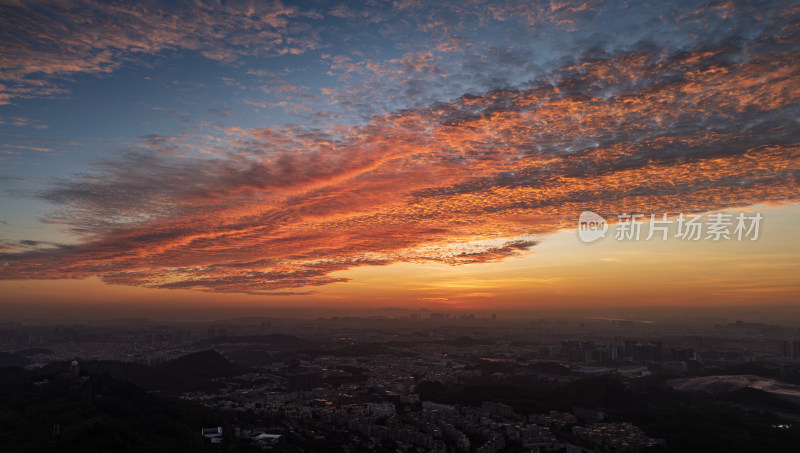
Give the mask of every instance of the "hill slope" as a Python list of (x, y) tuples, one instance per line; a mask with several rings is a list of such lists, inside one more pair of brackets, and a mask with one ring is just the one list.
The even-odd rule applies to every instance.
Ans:
[(224, 417), (207, 409), (149, 394), (129, 383), (106, 376), (93, 375), (85, 382), (68, 380), (51, 373), (49, 383), (41, 385), (34, 384), (41, 374), (17, 368), (0, 369), (0, 444), (4, 452), (130, 452), (140, 451), (157, 452), (201, 452), (218, 450), (199, 435), (200, 427), (225, 425)]
[(215, 388), (219, 384), (208, 381), (212, 379), (241, 375), (251, 370), (231, 362), (215, 351), (208, 350), (194, 353), (154, 366), (149, 366), (138, 364), (113, 361), (91, 361), (82, 363), (82, 367), (93, 373), (107, 373), (116, 378), (127, 380), (147, 390), (159, 390), (174, 392), (209, 389)]

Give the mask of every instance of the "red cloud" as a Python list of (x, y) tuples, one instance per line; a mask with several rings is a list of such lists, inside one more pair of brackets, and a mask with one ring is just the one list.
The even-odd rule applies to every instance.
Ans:
[(436, 261), (455, 265), (508, 259), (535, 245), (530, 237), (555, 231), (587, 208), (599, 213), (705, 211), (756, 203), (793, 201), (800, 198), (800, 149), (796, 124), (800, 84), (798, 56), (782, 35), (741, 48), (729, 42), (691, 51), (668, 52), (646, 46), (613, 54), (595, 53), (558, 68), (523, 89), (498, 90), (372, 118), (367, 125), (314, 130), (294, 126), (230, 131), (228, 153), (213, 159), (177, 158), (151, 151), (127, 154), (85, 179), (62, 182), (44, 197), (63, 206), (49, 221), (66, 225), (85, 238), (80, 245), (2, 253), (2, 279), (101, 277), (109, 283), (222, 292), (266, 293), (346, 281), (330, 273), (354, 267), (413, 261)]

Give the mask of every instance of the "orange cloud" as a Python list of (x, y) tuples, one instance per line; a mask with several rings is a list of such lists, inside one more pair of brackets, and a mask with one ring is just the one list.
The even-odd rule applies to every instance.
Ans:
[(354, 267), (429, 261), (457, 264), (498, 261), (515, 256), (534, 246), (536, 237), (570, 225), (585, 208), (609, 217), (622, 212), (698, 212), (759, 203), (778, 203), (800, 199), (800, 151), (796, 121), (800, 88), (798, 57), (784, 41), (798, 38), (778, 35), (745, 46), (725, 41), (707, 48), (672, 52), (646, 45), (611, 54), (595, 52), (561, 66), (523, 88), (497, 90), (374, 117), (364, 126), (339, 125), (322, 131), (295, 126), (228, 130), (226, 151), (213, 158), (180, 157), (158, 149), (171, 144), (156, 140), (147, 148), (105, 163), (91, 176), (59, 183), (43, 197), (62, 206), (47, 220), (67, 226), (84, 239), (78, 245), (6, 249), (0, 256), (2, 279), (83, 278), (96, 275), (113, 284), (265, 294), (347, 281), (330, 273)]

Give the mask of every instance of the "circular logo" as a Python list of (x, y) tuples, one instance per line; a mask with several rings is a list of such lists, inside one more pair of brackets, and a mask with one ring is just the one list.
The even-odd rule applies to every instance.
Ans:
[(608, 229), (608, 223), (599, 215), (591, 211), (585, 211), (580, 214), (578, 224), (578, 235), (581, 241), (586, 243), (590, 243), (604, 237)]

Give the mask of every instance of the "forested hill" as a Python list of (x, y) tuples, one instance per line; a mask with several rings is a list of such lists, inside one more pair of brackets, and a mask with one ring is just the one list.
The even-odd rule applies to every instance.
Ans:
[(227, 425), (225, 416), (188, 403), (151, 394), (127, 382), (115, 379), (106, 374), (85, 376), (75, 379), (65, 378), (56, 373), (43, 375), (41, 371), (29, 371), (18, 368), (5, 368), (0, 370), (0, 448), (5, 453), (24, 452), (116, 452), (201, 452), (218, 450), (200, 435), (200, 428)]

